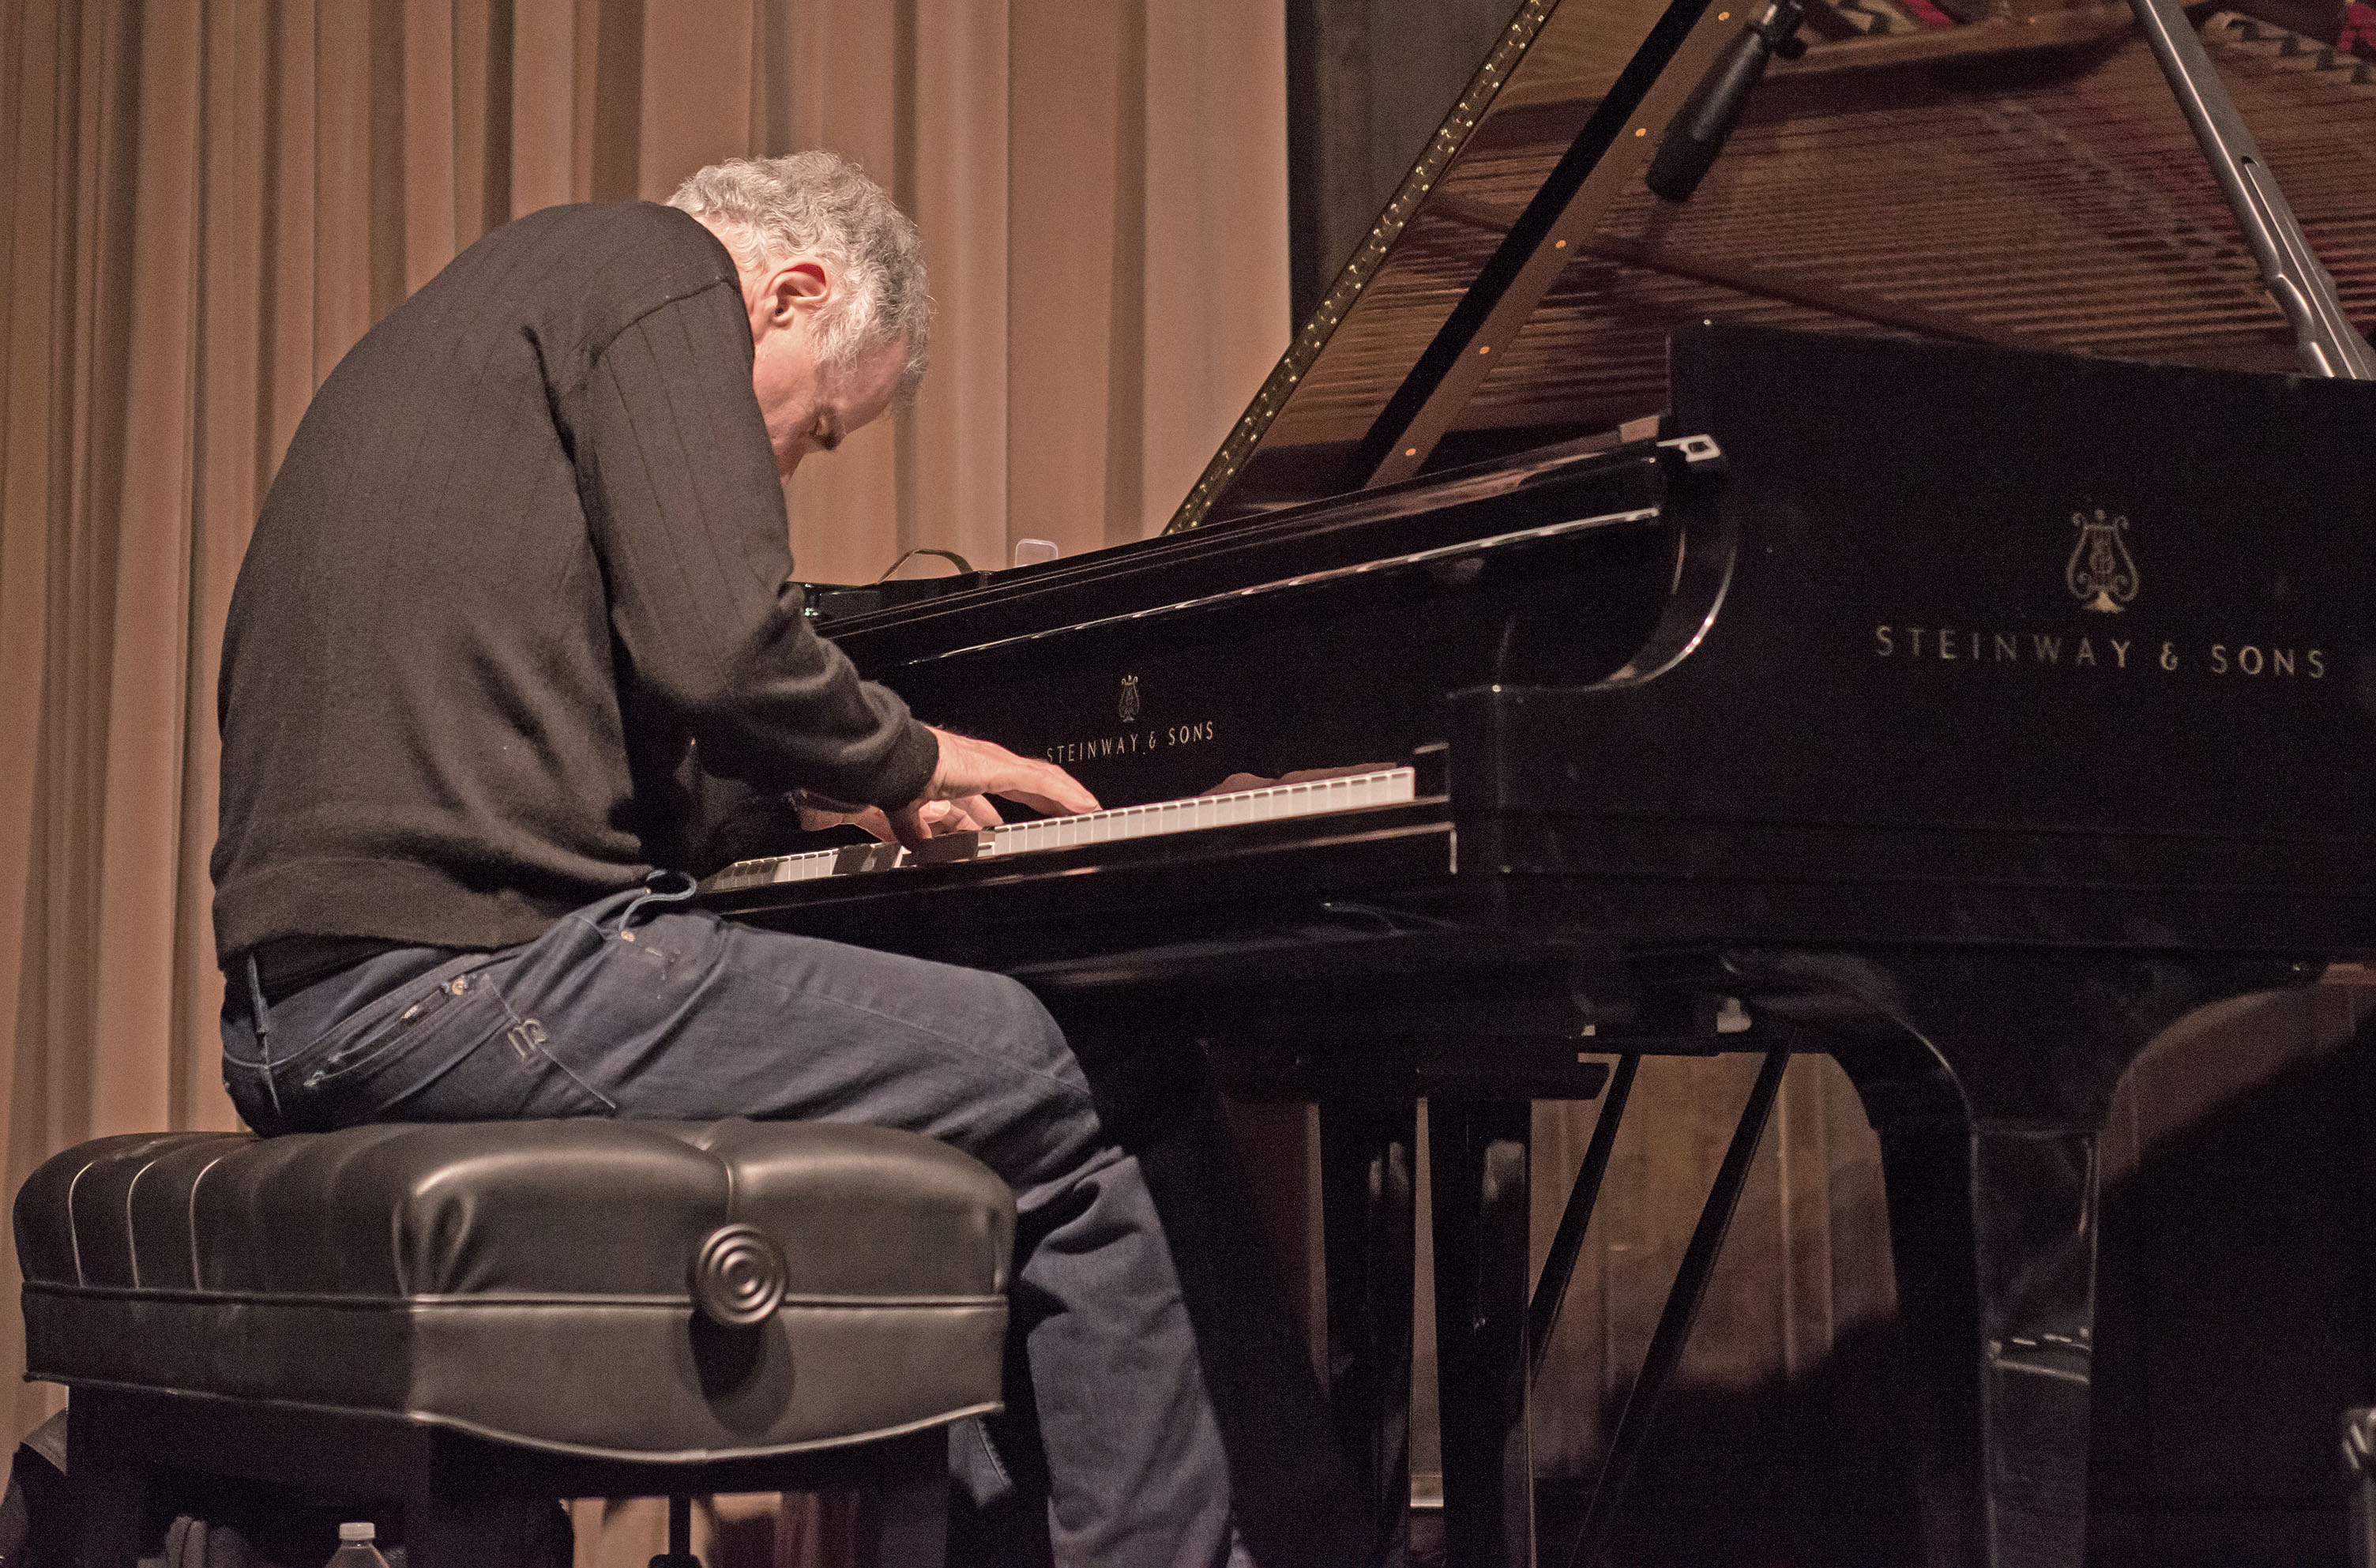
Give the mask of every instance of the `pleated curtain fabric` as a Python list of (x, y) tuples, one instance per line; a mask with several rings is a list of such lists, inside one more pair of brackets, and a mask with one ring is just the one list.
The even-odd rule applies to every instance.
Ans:
[[(920, 220), (941, 314), (922, 401), (802, 470), (787, 499), (799, 568), (817, 580), (871, 580), (906, 548), (933, 544), (1002, 565), (1018, 537), (1054, 539), (1068, 554), (1144, 536), (1167, 517), (1289, 337), (1282, 0), (0, 0), (0, 1065), (9, 1191), (48, 1153), (103, 1133), (235, 1124), (220, 1086), (207, 862), (216, 815), (215, 674), (227, 600), (255, 513), (312, 390), (365, 328), (491, 226), (556, 201), (662, 196), (713, 159), (829, 146), (859, 160)], [(54, 1389), (17, 1395), (19, 1431), (53, 1406)], [(0, 1360), (22, 1354), (13, 1308)]]

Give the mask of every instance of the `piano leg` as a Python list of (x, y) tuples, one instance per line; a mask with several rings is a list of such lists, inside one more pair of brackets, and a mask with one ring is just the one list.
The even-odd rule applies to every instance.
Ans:
[(1528, 1197), (1531, 1107), (1527, 1101), (1469, 1101), (1431, 1099), (1429, 1111), (1439, 1402), (1443, 1470), (1445, 1558), (1448, 1568), (1531, 1568), (1534, 1559), (1531, 1458), (1528, 1428)]
[(1340, 1445), (1354, 1467), (1369, 1511), (1372, 1559), (1383, 1568), (1404, 1568), (1409, 1550), (1409, 1437), (1414, 1287), (1415, 1104), (1407, 1100), (1370, 1102), (1324, 1101), (1320, 1107), (1324, 1225), (1328, 1309), (1329, 1399)]
[(1982, 1436), (1986, 1450), (1987, 1540), (1994, 1568), (2082, 1563), (2086, 1539), (2091, 1360), (2097, 1217), (2096, 1136), (2092, 1131), (2023, 1129), (1977, 1126), (1972, 1139), (1978, 1274), (1982, 1326)]
[(1739, 967), (1857, 998), (1907, 1031), (1901, 1039), (1835, 1038), (1830, 1049), (1856, 1084), (1882, 1145), (1903, 1331), (1912, 1379), (1926, 1556), (1933, 1568), (2079, 1568), (2085, 1557), (2097, 1191), (2096, 1140), (2118, 1080), (2139, 1051), (2175, 1019), (2212, 1000), (2300, 980), (2315, 971), (2277, 959), (1962, 952), (1895, 955), (1887, 966), (1835, 955), (1762, 956)]
[(1906, 1098), (1880, 1123), (1902, 1324), (1912, 1382), (1925, 1554), (1930, 1568), (2075, 1568), (2085, 1561), (2097, 1196), (2093, 1132), (1970, 1124), (1957, 1106), (1910, 1114)]
[(1980, 1337), (1972, 1220), (1970, 1126), (1954, 1080), (1929, 1055), (1841, 1049), (1834, 1052), (1857, 1086), (1881, 1146), (1916, 1479), (1926, 1568), (1978, 1568), (1985, 1562), (1980, 1398), (1976, 1353)]

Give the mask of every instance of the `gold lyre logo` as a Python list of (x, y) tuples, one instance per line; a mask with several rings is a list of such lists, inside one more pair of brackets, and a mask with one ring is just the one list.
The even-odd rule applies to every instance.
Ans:
[(2109, 517), (2100, 507), (2092, 516), (2075, 511), (2071, 518), (2079, 534), (2066, 568), (2066, 585), (2073, 596), (2090, 611), (2118, 612), (2137, 596), (2140, 574), (2123, 536), (2130, 527), (2126, 517)]
[(1135, 721), (1141, 711), (1141, 703), (1138, 678), (1135, 674), (1127, 674), (1122, 678), (1118, 705), (1118, 713), (1121, 720), (1126, 724)]

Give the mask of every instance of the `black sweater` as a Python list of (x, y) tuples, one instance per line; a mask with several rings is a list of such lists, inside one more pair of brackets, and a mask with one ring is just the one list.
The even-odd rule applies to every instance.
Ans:
[(528, 941), (561, 914), (665, 866), (701, 872), (720, 861), (729, 822), (781, 812), (780, 792), (802, 785), (843, 800), (896, 806), (920, 793), (937, 756), (934, 740), (888, 691), (862, 682), (802, 615), (778, 477), (751, 383), (752, 340), (731, 256), (699, 223), (672, 208), (636, 204), (548, 208), (488, 234), (367, 334), (333, 371), (311, 404), (267, 497), (232, 598), (218, 699), (223, 743), (220, 836), (212, 858), (218, 954), (224, 959), (285, 935), (352, 936), (467, 948)]

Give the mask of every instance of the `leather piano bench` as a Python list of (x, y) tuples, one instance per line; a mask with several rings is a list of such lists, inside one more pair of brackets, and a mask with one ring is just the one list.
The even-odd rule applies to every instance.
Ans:
[(380, 1510), (402, 1533), (413, 1568), (470, 1561), (471, 1517), (513, 1499), (855, 1487), (880, 1561), (940, 1562), (948, 1422), (999, 1408), (1014, 1212), (1011, 1194), (991, 1171), (943, 1144), (883, 1129), (810, 1123), (571, 1122), (366, 1126), (315, 1135), (142, 1134), (100, 1139), (50, 1159), (27, 1181), (15, 1204), (30, 1377), (69, 1384), (68, 1467), (92, 1568), (129, 1568), (148, 1543), (141, 1520), (161, 1482), (204, 1478), (265, 1484)]

